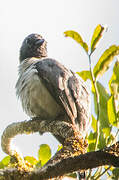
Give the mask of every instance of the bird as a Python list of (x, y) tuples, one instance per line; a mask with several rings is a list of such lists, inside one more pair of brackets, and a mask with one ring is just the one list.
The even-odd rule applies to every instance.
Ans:
[[(30, 118), (39, 117), (48, 120), (54, 120), (58, 118), (56, 117), (61, 117), (67, 120), (70, 124), (75, 124), (78, 131), (84, 133), (86, 130), (89, 123), (90, 109), (90, 94), (84, 81), (79, 77), (77, 77), (75, 73), (56, 60), (48, 57), (47, 48), (47, 43), (45, 39), (39, 34), (34, 33), (27, 36), (23, 41), (20, 49), (19, 58), (20, 65), (19, 66), (19, 76), (16, 85), (16, 93), (18, 97), (21, 101), (23, 109)], [(57, 136), (55, 136), (62, 145), (64, 142), (64, 138)]]

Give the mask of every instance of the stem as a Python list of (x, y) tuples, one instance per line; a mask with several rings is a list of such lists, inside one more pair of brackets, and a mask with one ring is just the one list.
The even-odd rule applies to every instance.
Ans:
[(115, 140), (116, 138), (117, 137), (119, 133), (119, 129), (118, 128), (115, 136)]
[(114, 139), (111, 143), (110, 145), (114, 144), (116, 141), (116, 139), (119, 133), (119, 129), (118, 128)]
[(107, 172), (111, 167), (110, 165), (108, 168), (104, 170), (101, 174), (96, 177), (95, 180), (97, 180)]
[(95, 173), (92, 178), (94, 180), (95, 178), (93, 177), (96, 177), (100, 175), (102, 170), (102, 166), (101, 166), (99, 167), (98, 167)]
[(91, 178), (92, 169), (89, 169), (89, 173), (87, 177), (87, 180)]
[(97, 87), (97, 83), (93, 73), (91, 61), (91, 54), (88, 55), (89, 59), (89, 64), (91, 76), (95, 91), (97, 103), (97, 126), (96, 124), (97, 134), (96, 138), (95, 151), (97, 149), (98, 141), (99, 141), (100, 129), (99, 116), (100, 112), (100, 108), (99, 101), (100, 103), (98, 88)]

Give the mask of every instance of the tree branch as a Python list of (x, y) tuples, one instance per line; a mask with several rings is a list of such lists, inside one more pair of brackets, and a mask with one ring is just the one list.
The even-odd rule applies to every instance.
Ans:
[(32, 120), (19, 122), (10, 124), (4, 131), (1, 138), (1, 146), (3, 151), (8, 154), (12, 156), (15, 154), (16, 156), (17, 149), (12, 143), (13, 138), (17, 135), (20, 134), (26, 134), (38, 132), (42, 133), (47, 132), (51, 132), (53, 134), (58, 135), (65, 138), (69, 137), (73, 135), (72, 125), (60, 120), (54, 120), (49, 121), (47, 120), (43, 120), (39, 118), (36, 118)]
[[(97, 151), (86, 153), (87, 154), (82, 154), (78, 156), (65, 158), (66, 159), (57, 159), (55, 162), (54, 157), (55, 159), (57, 155), (55, 153), (55, 155), (43, 168), (29, 172), (20, 172), (18, 169), (14, 168), (15, 169), (10, 169), (0, 170), (0, 178), (3, 177), (7, 180), (15, 179), (16, 176), (17, 178), (17, 180), (33, 180), (31, 179), (38, 180), (42, 180), (46, 179), (60, 176), (77, 171), (80, 169), (82, 170), (83, 169), (85, 170), (91, 168), (95, 168), (99, 166), (107, 165), (111, 165), (115, 167), (119, 167), (119, 157), (118, 157), (113, 154), (108, 153), (110, 152), (105, 152), (105, 149)], [(114, 144), (113, 146), (109, 147), (108, 150), (115, 146)], [(116, 145), (118, 144), (119, 147), (119, 142), (117, 142)]]
[(87, 153), (85, 153), (85, 148), (86, 150), (87, 145), (86, 141), (79, 135), (75, 134), (74, 129), (72, 125), (60, 120), (61, 121), (53, 120), (55, 121), (42, 120), (38, 118), (35, 118), (35, 119), (12, 124), (7, 127), (3, 133), (1, 141), (2, 149), (8, 154), (17, 158), (18, 162), (24, 163), (24, 160), (20, 153), (16, 150), (12, 144), (12, 140), (15, 135), (19, 134), (36, 132), (40, 131), (41, 133), (46, 132), (50, 132), (53, 134), (61, 136), (65, 138), (65, 140), (63, 148), (52, 157), (45, 166), (39, 169), (29, 169), (21, 168), (8, 169), (0, 170), (0, 180), (10, 180), (14, 179), (21, 180), (41, 180), (60, 176), (81, 170), (85, 170), (95, 168), (99, 166), (107, 165), (111, 165), (115, 167), (119, 167), (119, 142), (109, 147), (107, 147), (101, 150)]

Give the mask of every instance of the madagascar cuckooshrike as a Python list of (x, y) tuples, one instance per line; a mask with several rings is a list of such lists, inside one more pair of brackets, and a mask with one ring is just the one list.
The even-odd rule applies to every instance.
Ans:
[[(26, 114), (32, 118), (35, 117), (39, 117), (45, 119), (51, 119), (55, 120), (59, 116), (67, 116), (68, 122), (77, 124), (79, 131), (84, 132), (89, 122), (90, 108), (90, 100), (86, 85), (81, 78), (77, 78), (73, 72), (65, 67), (57, 61), (51, 58), (47, 58), (47, 42), (43, 39), (41, 35), (36, 34), (32, 34), (25, 38), (22, 44), (20, 51), (20, 56), (19, 77), (16, 86), (16, 92), (22, 103), (23, 110), (27, 113)], [(58, 140), (62, 143), (62, 138)]]
[[(43, 39), (41, 35), (36, 34), (32, 34), (25, 38), (22, 44), (20, 51), (20, 56), (19, 77), (16, 86), (16, 95), (21, 99), (23, 109), (26, 113), (26, 114), (32, 118), (35, 117), (39, 117), (43, 119), (47, 119), (51, 120), (59, 119), (56, 117), (62, 117), (62, 121), (65, 119), (71, 124), (75, 123), (78, 129), (82, 133), (86, 131), (86, 128), (89, 122), (90, 110), (90, 97), (85, 84), (81, 78), (77, 78), (73, 72), (65, 67), (57, 61), (51, 58), (47, 58), (47, 42)], [(55, 136), (63, 145), (64, 138)], [(63, 119), (63, 117), (68, 117), (66, 118)]]

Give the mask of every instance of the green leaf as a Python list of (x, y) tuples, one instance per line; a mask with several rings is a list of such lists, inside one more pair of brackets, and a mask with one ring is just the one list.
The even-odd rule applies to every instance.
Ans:
[(119, 61), (118, 59), (115, 63), (113, 70), (113, 71), (116, 76), (116, 78), (118, 81), (119, 83)]
[(60, 151), (63, 147), (63, 145), (58, 145), (58, 147), (57, 151)]
[(41, 168), (42, 166), (41, 165), (41, 161), (38, 161), (36, 165), (35, 164), (35, 168)]
[(0, 162), (0, 169), (3, 169), (5, 167), (1, 161)]
[(41, 166), (42, 166), (47, 163), (47, 162), (51, 157), (51, 151), (50, 147), (46, 144), (42, 144), (41, 146), (40, 144), (40, 148), (38, 152), (38, 157), (41, 162)]
[(88, 150), (86, 151), (90, 152), (95, 150), (95, 143), (90, 143), (88, 146)]
[(86, 42), (84, 42), (80, 34), (79, 33), (72, 30), (68, 30), (70, 31), (66, 31), (64, 32), (65, 36), (66, 37), (70, 37), (75, 40), (75, 41), (81, 45), (86, 52), (87, 54), (88, 52), (88, 46)]
[(103, 128), (102, 131), (105, 135), (106, 133), (106, 137), (110, 136), (110, 128)]
[(6, 156), (5, 159), (4, 157), (0, 163), (0, 166), (5, 167), (7, 167), (9, 165), (10, 161), (10, 156)]
[(95, 133), (97, 129), (97, 121), (93, 115), (92, 116), (92, 124), (91, 125), (94, 131)]
[(26, 156), (24, 159), (30, 163), (32, 165), (36, 165), (37, 163), (37, 161), (34, 157), (30, 156)]
[(106, 29), (106, 28), (102, 26), (100, 24), (98, 25), (97, 26), (94, 31), (91, 42), (91, 53), (93, 53), (96, 48), (97, 44), (101, 38), (103, 34)]
[(112, 171), (112, 178), (110, 179), (117, 180), (118, 180), (119, 176), (119, 168), (114, 168)]
[[(102, 84), (97, 81), (97, 87), (99, 95), (100, 105), (99, 103), (100, 112), (99, 117), (100, 127), (100, 131), (99, 135), (100, 134), (99, 138), (98, 147), (100, 149), (105, 147), (106, 146), (107, 140), (111, 131), (112, 127), (110, 124), (108, 116), (107, 108), (107, 104), (110, 97), (110, 96)], [(96, 95), (94, 91), (94, 101), (96, 113), (97, 113), (97, 104)]]
[(82, 72), (77, 72), (77, 73), (84, 81), (88, 81), (86, 80), (88, 79), (92, 80), (90, 71), (80, 71)]
[(103, 149), (106, 145), (106, 141), (107, 137), (105, 135), (102, 131), (103, 130), (100, 130), (100, 134), (98, 147), (99, 149)]
[[(106, 144), (106, 140), (109, 135), (109, 131), (110, 132), (112, 127), (110, 125), (108, 117), (107, 108), (107, 103), (110, 97), (110, 96), (107, 92), (103, 85), (97, 81), (97, 85), (99, 96), (100, 102), (99, 106), (100, 110), (99, 118), (100, 126), (100, 136), (98, 146), (99, 147), (103, 148), (101, 147), (104, 146)], [(93, 92), (94, 96), (94, 104), (96, 115), (97, 113), (97, 103), (96, 96), (95, 92)]]
[(113, 73), (111, 78), (110, 79), (108, 83), (111, 94), (115, 94), (116, 88), (115, 90), (116, 79), (116, 75)]
[(91, 143), (95, 143), (96, 139), (96, 132), (92, 133), (94, 132), (91, 131), (88, 137), (88, 143), (91, 144)]
[(108, 84), (109, 84), (110, 91), (111, 93), (114, 97), (113, 102), (114, 100), (113, 105), (113, 107), (116, 114), (116, 118), (117, 124), (116, 126), (119, 126), (119, 121), (118, 123), (119, 119), (119, 115), (118, 117), (119, 113), (119, 61), (116, 61), (116, 62), (113, 69), (113, 73), (111, 78)]
[(114, 105), (114, 98), (112, 95), (108, 101), (107, 106), (107, 108), (108, 116), (110, 124), (112, 124), (114, 126), (119, 126), (119, 122), (117, 122), (117, 117)]
[(108, 117), (107, 108), (107, 103), (110, 97), (110, 96), (107, 91), (101, 83), (97, 82), (97, 85), (100, 98), (100, 116), (99, 114), (100, 127), (101, 129), (110, 128), (110, 125)]
[(98, 61), (94, 68), (93, 73), (94, 71), (94, 75), (97, 79), (97, 77), (101, 77), (108, 69), (111, 63), (116, 55), (119, 55), (119, 46), (114, 45), (110, 46), (107, 50), (106, 49)]
[(107, 145), (109, 145), (113, 143), (115, 138), (115, 136), (111, 134), (110, 134), (107, 140)]
[[(107, 111), (107, 103), (110, 97), (110, 96), (105, 88), (101, 83), (97, 81), (97, 85), (99, 96), (100, 102), (99, 107), (100, 105), (100, 113), (99, 117), (100, 123), (101, 128), (107, 128), (109, 127), (109, 123)], [(97, 113), (97, 101), (95, 92), (93, 92), (94, 96), (94, 104), (96, 115)]]
[(116, 61), (113, 69), (113, 73), (111, 78), (108, 84), (109, 84), (109, 89), (110, 87), (111, 94), (115, 94), (119, 93), (119, 61)]
[(93, 132), (91, 131), (88, 137), (88, 152), (94, 151), (95, 149), (96, 136), (98, 135), (96, 135), (97, 133), (98, 132)]

